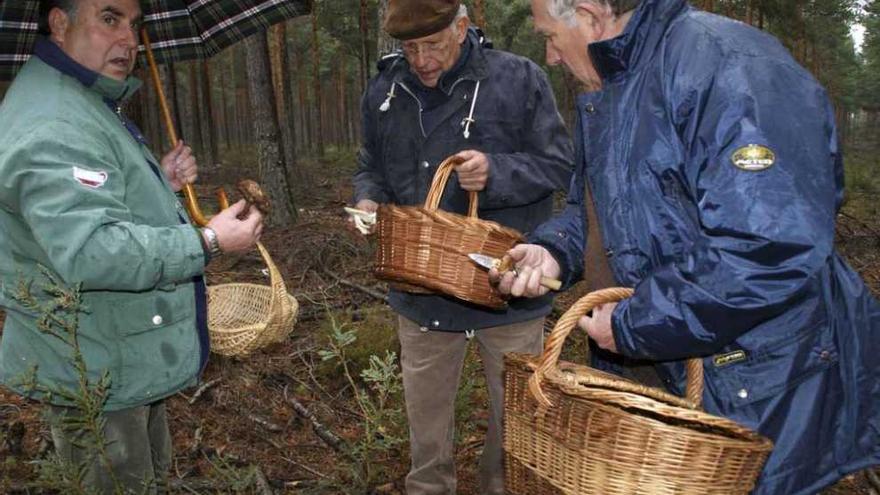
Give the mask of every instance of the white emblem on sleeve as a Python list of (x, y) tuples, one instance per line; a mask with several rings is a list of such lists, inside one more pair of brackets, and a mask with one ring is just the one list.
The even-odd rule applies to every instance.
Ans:
[(92, 188), (98, 188), (104, 185), (108, 178), (107, 172), (103, 171), (93, 171), (74, 166), (73, 169), (73, 177), (82, 185)]

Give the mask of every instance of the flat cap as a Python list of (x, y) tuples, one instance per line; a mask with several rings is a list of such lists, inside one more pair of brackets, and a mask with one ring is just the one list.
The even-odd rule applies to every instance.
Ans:
[(424, 37), (438, 32), (449, 26), (455, 18), (462, 0), (390, 0), (383, 26), (388, 35), (399, 40), (406, 40)]

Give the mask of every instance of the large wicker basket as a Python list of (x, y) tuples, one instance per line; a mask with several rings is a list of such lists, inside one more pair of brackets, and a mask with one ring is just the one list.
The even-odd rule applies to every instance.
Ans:
[(468, 217), (438, 209), (442, 194), (453, 169), (459, 162), (451, 156), (440, 165), (434, 177), (423, 207), (381, 205), (378, 210), (376, 231), (378, 238), (374, 272), (377, 277), (392, 282), (397, 287), (410, 292), (440, 292), (476, 304), (493, 308), (503, 308), (506, 302), (489, 284), (487, 271), (479, 267), (467, 257), (469, 253), (480, 253), (499, 258), (503, 257), (509, 249), (522, 240), (522, 235), (517, 231), (494, 222), (477, 218), (478, 201), (476, 192), (470, 192)]
[(298, 307), (296, 299), (288, 293), (281, 274), (266, 249), (261, 243), (256, 243), (259, 251), (268, 268), (270, 279), (270, 286), (245, 283), (233, 283), (211, 286), (207, 288), (208, 302), (208, 324), (212, 351), (222, 355), (246, 355), (271, 343), (279, 342), (288, 336), (295, 324)]
[(558, 361), (564, 341), (581, 316), (597, 305), (630, 297), (630, 289), (607, 289), (586, 295), (562, 316), (548, 339), (542, 357), (512, 354), (505, 357), (505, 436), (506, 490), (514, 495), (584, 494), (606, 495), (657, 494), (746, 494), (750, 492), (773, 446), (769, 440), (730, 420), (710, 415), (700, 410), (702, 391), (702, 363), (698, 358), (688, 361), (687, 400), (588, 367)]

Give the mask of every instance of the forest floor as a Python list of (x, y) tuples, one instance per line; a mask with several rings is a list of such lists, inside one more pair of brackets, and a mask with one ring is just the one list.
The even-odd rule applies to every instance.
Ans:
[[(372, 244), (347, 228), (342, 208), (350, 197), (350, 168), (331, 161), (310, 165), (308, 187), (297, 187), (299, 218), (295, 227), (268, 229), (263, 240), (300, 305), (297, 325), (287, 340), (238, 359), (213, 354), (199, 389), (180, 392), (169, 399), (169, 418), (174, 441), (173, 485), (183, 493), (360, 493), (403, 493), (403, 480), (408, 468), (407, 433), (395, 370), (385, 362), (385, 376), (365, 382), (360, 372), (371, 366), (381, 376), (382, 366), (377, 366), (387, 351), (398, 352), (393, 315), (380, 300), (387, 288), (371, 276)], [(41, 493), (36, 482), (37, 462), (52, 450), (48, 428), (40, 419), (40, 407), (0, 388), (0, 493)], [(457, 463), (460, 494), (478, 494), (476, 477), (486, 421), (486, 396), (478, 355), (471, 348), (467, 361), (457, 408)], [(851, 200), (839, 218), (838, 246), (875, 292), (880, 295), (880, 221), (874, 196)], [(238, 257), (225, 257), (210, 266), (208, 284), (235, 282), (268, 283), (257, 252)], [(866, 472), (850, 475), (824, 494), (872, 494)], [(208, 175), (207, 184), (219, 184), (236, 179), (232, 170)], [(555, 317), (577, 297), (577, 290), (557, 298)], [(576, 360), (584, 338), (575, 336), (567, 351), (569, 360)], [(314, 422), (295, 411), (298, 404), (313, 415)], [(198, 186), (199, 195), (209, 199), (212, 187)], [(344, 341), (347, 330), (356, 341)]]

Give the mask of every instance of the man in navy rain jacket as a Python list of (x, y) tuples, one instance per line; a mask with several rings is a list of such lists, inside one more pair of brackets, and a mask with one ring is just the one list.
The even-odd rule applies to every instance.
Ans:
[[(537, 284), (540, 275), (559, 276), (569, 285), (582, 277), (585, 247), (600, 242), (615, 284), (636, 289), (632, 298), (600, 308), (580, 324), (605, 352), (595, 359), (605, 367), (618, 357), (652, 360), (670, 390), (682, 393), (685, 357), (702, 356), (706, 379), (703, 401), (706, 411), (730, 418), (771, 438), (776, 443), (754, 492), (762, 494), (812, 494), (846, 474), (880, 462), (880, 305), (833, 248), (835, 216), (842, 199), (843, 171), (834, 115), (825, 91), (774, 38), (744, 24), (693, 9), (683, 0), (594, 0), (532, 0), (535, 30), (547, 37), (547, 62), (563, 64), (593, 90), (578, 97), (579, 124), (575, 136), (579, 160), (566, 211), (534, 232), (532, 243), (511, 250), (519, 272), (493, 275), (503, 292), (532, 297), (547, 292)], [(601, 233), (588, 238), (584, 210), (594, 209)]]

